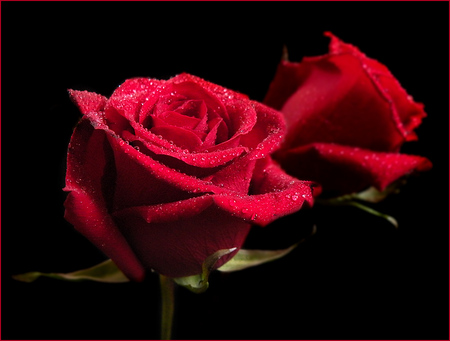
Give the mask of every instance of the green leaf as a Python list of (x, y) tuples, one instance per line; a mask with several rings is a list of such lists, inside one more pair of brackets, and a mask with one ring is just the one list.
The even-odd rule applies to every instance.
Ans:
[(70, 281), (81, 281), (86, 280), (110, 283), (122, 283), (130, 281), (118, 268), (113, 262), (113, 261), (109, 259), (99, 264), (89, 268), (69, 273), (52, 273), (30, 272), (13, 276), (14, 279), (24, 282), (32, 282), (41, 277), (47, 277), (55, 279)]
[(173, 279), (177, 284), (185, 287), (191, 291), (195, 293), (201, 293), (207, 290), (209, 286), (208, 278), (210, 273), (213, 269), (217, 261), (222, 257), (236, 250), (236, 248), (232, 248), (230, 249), (222, 249), (207, 257), (202, 265), (202, 273), (200, 274), (191, 276), (174, 278)]
[(266, 263), (280, 258), (286, 255), (292, 251), (298, 244), (295, 244), (285, 249), (277, 250), (251, 250), (243, 249), (239, 250), (233, 258), (229, 261), (217, 269), (223, 272), (229, 272), (242, 270), (251, 267)]

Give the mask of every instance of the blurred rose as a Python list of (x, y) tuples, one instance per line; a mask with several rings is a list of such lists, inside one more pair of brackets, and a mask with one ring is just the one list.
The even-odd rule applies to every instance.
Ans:
[(268, 105), (284, 113), (287, 125), (287, 136), (280, 150), (275, 157), (286, 171), (297, 178), (317, 181), (329, 195), (337, 195), (359, 191), (371, 186), (381, 190), (398, 179), (414, 171), (424, 171), (431, 168), (431, 162), (423, 157), (399, 153), (402, 143), (418, 139), (414, 131), (426, 115), (422, 104), (414, 102), (386, 67), (375, 60), (368, 58), (355, 47), (341, 41), (331, 34), (327, 33), (331, 40), (328, 54), (321, 56), (304, 58), (299, 64), (283, 60), (280, 64), (264, 101)]

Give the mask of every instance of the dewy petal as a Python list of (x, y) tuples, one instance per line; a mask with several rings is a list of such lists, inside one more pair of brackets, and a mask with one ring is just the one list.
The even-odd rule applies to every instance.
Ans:
[(218, 195), (214, 197), (216, 205), (229, 212), (234, 216), (250, 221), (254, 224), (264, 226), (281, 217), (295, 212), (299, 210), (305, 205), (312, 206), (313, 202), (313, 190), (314, 184), (308, 181), (301, 181), (288, 175), (276, 164), (268, 156), (268, 158), (257, 161), (251, 185), (251, 195)]
[(135, 206), (163, 203), (187, 199), (193, 195), (192, 192), (210, 192), (210, 187), (199, 179), (188, 176), (157, 161), (153, 158), (144, 154), (121, 139), (111, 136), (107, 136), (114, 152), (114, 157), (116, 173), (116, 178), (114, 198), (114, 210)]
[[(202, 121), (198, 118), (188, 116), (172, 111), (167, 111), (157, 117), (157, 118), (161, 120), (166, 124), (164, 125), (174, 126), (178, 127), (192, 130), (198, 126), (200, 123)], [(152, 127), (156, 126), (154, 122)], [(155, 119), (154, 117), (153, 120)]]
[(121, 230), (133, 246), (139, 258), (146, 267), (154, 269), (159, 273), (171, 277), (181, 277), (194, 275), (202, 273), (202, 265), (206, 258), (219, 250), (236, 248), (236, 251), (220, 259), (215, 268), (219, 267), (231, 258), (243, 244), (250, 228), (249, 223), (235, 217), (215, 206), (212, 194), (170, 203), (151, 206), (134, 207), (123, 210), (116, 213), (116, 218), (119, 223)]
[(185, 100), (202, 100), (205, 104), (208, 110), (208, 114), (210, 118), (217, 117), (221, 117), (229, 125), (230, 118), (224, 105), (215, 94), (210, 91), (213, 84), (203, 80), (200, 82), (190, 80), (188, 76), (184, 77), (180, 75), (174, 77), (167, 81), (170, 85), (173, 93), (179, 97), (181, 96)]
[(87, 114), (91, 112), (97, 112), (103, 110), (107, 100), (107, 98), (101, 95), (92, 92), (84, 91), (80, 91), (69, 89), (68, 91), (71, 99), (75, 102), (80, 110), (83, 114)]
[(164, 86), (164, 81), (146, 78), (131, 78), (133, 79), (128, 79), (116, 89), (108, 100), (108, 104), (114, 107), (125, 117), (131, 122), (138, 122), (140, 110), (144, 103), (148, 102), (150, 100), (157, 100), (161, 91)]
[(284, 137), (285, 131), (285, 125), (283, 117), (281, 113), (258, 102), (250, 101), (257, 115), (257, 120), (249, 133), (245, 134), (240, 137), (240, 143), (252, 149), (250, 153), (251, 157), (255, 159), (261, 159), (278, 149)]
[(356, 192), (372, 186), (382, 190), (398, 179), (414, 171), (425, 171), (431, 169), (431, 162), (426, 158), (419, 156), (396, 153), (375, 152), (370, 150), (333, 144), (317, 143), (300, 147), (276, 154), (276, 159), (281, 162), (288, 173), (303, 179), (312, 180), (321, 184), (325, 190), (339, 194)]
[(152, 133), (163, 136), (164, 138), (180, 148), (189, 150), (190, 151), (197, 151), (202, 144), (202, 141), (200, 137), (192, 131), (186, 129), (173, 126), (160, 126), (151, 128)]
[[(121, 208), (146, 204), (154, 204), (176, 200), (183, 200), (190, 196), (199, 193), (229, 193), (230, 191), (223, 187), (215, 185), (211, 182), (183, 173), (178, 170), (158, 161), (135, 148), (126, 141), (108, 131), (108, 138), (114, 152), (115, 161), (117, 166), (116, 203), (117, 208)], [(186, 158), (194, 156), (204, 160), (195, 160), (202, 165), (211, 167), (221, 165), (236, 158), (243, 153), (242, 148), (237, 148), (232, 151), (228, 150), (224, 153), (218, 152), (214, 153), (214, 157), (211, 159), (211, 153), (186, 153)], [(182, 157), (180, 160), (185, 161)]]
[(211, 93), (218, 97), (222, 100), (228, 100), (241, 99), (248, 100), (248, 96), (244, 94), (239, 93), (235, 91), (207, 81), (199, 77), (185, 73), (175, 76), (172, 80), (176, 83), (187, 81), (194, 82), (200, 85)]
[(223, 187), (229, 190), (243, 195), (249, 192), (250, 183), (252, 179), (255, 167), (256, 161), (244, 156), (236, 160), (220, 170), (211, 176), (209, 180), (215, 185)]
[(124, 138), (127, 142), (134, 143), (138, 140), (148, 151), (148, 153), (144, 148), (139, 152), (148, 156), (149, 152), (155, 154), (155, 159), (159, 156), (167, 156), (181, 161), (190, 166), (202, 168), (215, 168), (224, 165), (245, 153), (248, 152), (248, 148), (225, 142), (225, 143), (210, 148), (208, 152), (193, 152), (174, 145), (170, 145), (167, 147), (163, 147), (149, 142), (142, 138), (124, 132)]
[(104, 185), (105, 180), (104, 173), (109, 161), (104, 151), (106, 139), (103, 131), (93, 129), (88, 120), (83, 119), (74, 130), (69, 147), (67, 163), (66, 185), (64, 190), (70, 192), (65, 202), (65, 218), (81, 233), (85, 236), (97, 247), (113, 260), (120, 269), (131, 279), (138, 281), (144, 280), (144, 269), (125, 239), (118, 229), (108, 212), (107, 205), (104, 199), (107, 190)]

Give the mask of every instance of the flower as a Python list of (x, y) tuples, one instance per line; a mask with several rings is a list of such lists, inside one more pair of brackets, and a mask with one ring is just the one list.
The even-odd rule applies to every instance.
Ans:
[(243, 95), (188, 74), (182, 74), (168, 80), (138, 78), (126, 80), (109, 99), (93, 92), (69, 90), (70, 96), (84, 115), (74, 130), (68, 150), (66, 184), (64, 190), (69, 192), (65, 205), (65, 217), (79, 231), (116, 263), (119, 268), (132, 280), (141, 281), (148, 269), (170, 277), (183, 277), (201, 273), (204, 260), (219, 250), (229, 249), (234, 251), (223, 257), (215, 264), (215, 269), (228, 261), (239, 250), (253, 224), (264, 226), (277, 218), (298, 211), (304, 204), (312, 205), (312, 183), (298, 180), (286, 174), (269, 156), (283, 140), (285, 129), (282, 114)]
[(331, 38), (328, 55), (304, 58), (302, 62), (296, 63), (284, 60), (280, 63), (265, 99), (264, 103), (283, 112), (287, 126), (286, 140), (274, 157), (288, 173), (302, 179), (308, 179), (316, 181), (322, 185), (324, 191), (337, 195), (356, 192), (372, 186), (382, 190), (398, 179), (414, 171), (424, 171), (431, 168), (431, 162), (423, 157), (398, 153), (404, 142), (416, 140), (415, 129), (426, 115), (422, 104), (414, 102), (385, 66), (373, 59), (368, 58), (355, 47), (340, 40), (329, 32), (325, 34)]

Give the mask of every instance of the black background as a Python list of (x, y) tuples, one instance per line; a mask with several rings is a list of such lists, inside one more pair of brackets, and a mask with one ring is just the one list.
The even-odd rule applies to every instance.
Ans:
[(397, 217), (400, 227), (397, 231), (389, 223), (353, 208), (320, 208), (299, 213), (297, 220), (287, 218), (263, 229), (255, 227), (249, 237), (247, 247), (268, 248), (286, 247), (308, 233), (314, 223), (318, 232), (288, 256), (275, 262), (232, 274), (212, 273), (209, 290), (200, 296), (178, 287), (175, 338), (184, 339), (448, 339), (448, 2), (226, 2), (103, 3), (2, 2), (2, 339), (158, 339), (159, 293), (157, 275), (151, 276), (143, 283), (108, 284), (62, 282), (45, 278), (29, 285), (11, 280), (10, 275), (29, 271), (70, 272), (99, 263), (105, 257), (63, 219), (65, 155), (71, 132), (80, 115), (68, 98), (66, 89), (90, 90), (108, 96), (127, 78), (139, 76), (166, 79), (182, 72), (192, 73), (210, 81), (247, 94), (254, 100), (263, 100), (280, 58), (283, 45), (288, 47), (291, 60), (298, 61), (305, 55), (326, 53), (328, 41), (322, 34), (328, 30), (385, 64), (417, 101), (425, 103), (428, 116), (417, 131), (420, 141), (407, 144), (402, 151), (427, 156), (434, 164), (433, 170), (410, 180), (400, 193), (387, 199), (375, 208)]

